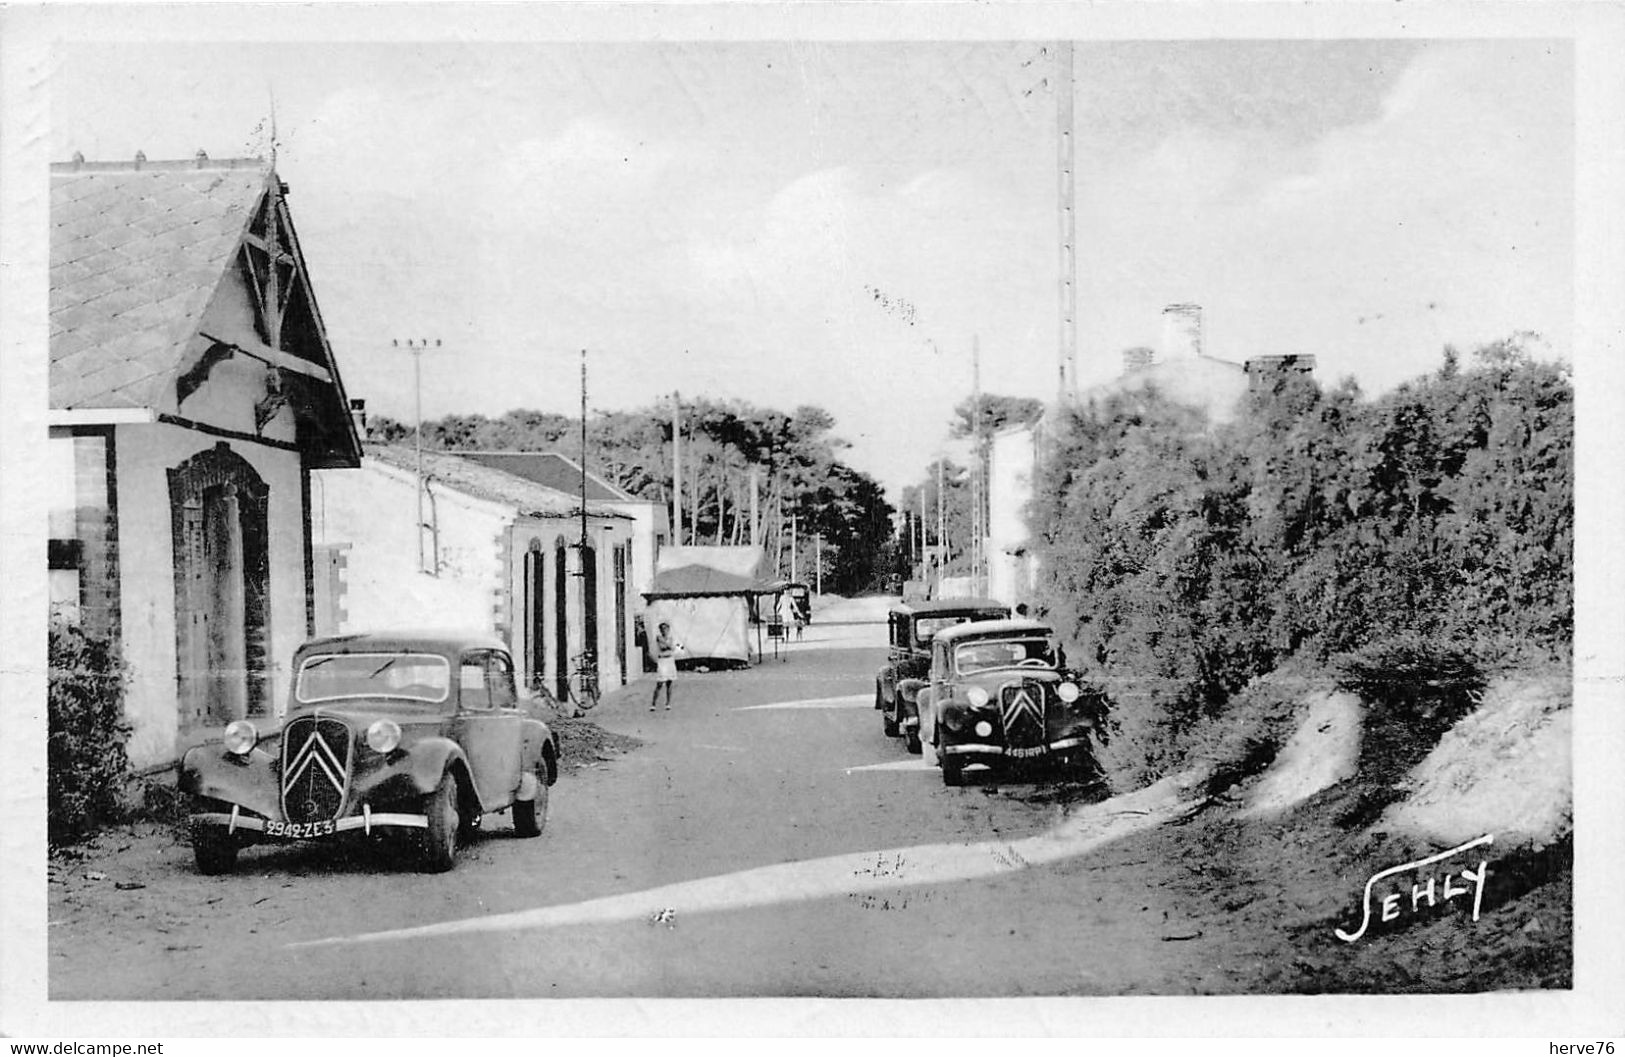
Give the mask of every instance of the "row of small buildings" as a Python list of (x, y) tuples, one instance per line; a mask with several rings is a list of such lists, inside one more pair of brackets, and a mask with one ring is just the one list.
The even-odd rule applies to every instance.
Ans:
[(134, 730), (127, 749), (136, 768), (158, 769), (235, 717), (279, 714), (288, 692), (287, 658), (310, 635), (406, 625), (484, 627), (507, 639), (526, 682), (560, 692), (572, 664), (590, 645), (606, 688), (626, 682), (642, 670), (633, 624), (666, 529), (663, 509), (604, 482), (559, 453), (430, 453), (370, 443), (360, 403), (347, 395), (292, 221), (286, 183), (261, 159), (212, 160), (202, 154), (177, 162), (92, 163), (79, 158), (52, 166), (49, 373), (49, 591), (53, 617), (115, 643), (130, 671), (125, 713)]

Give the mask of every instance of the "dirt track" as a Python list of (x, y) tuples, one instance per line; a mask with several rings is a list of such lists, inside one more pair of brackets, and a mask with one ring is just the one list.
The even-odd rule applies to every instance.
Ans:
[(1189, 789), (1100, 804), (1077, 785), (980, 780), (954, 791), (888, 738), (865, 700), (882, 654), (875, 625), (831, 626), (827, 612), (803, 642), (750, 671), (684, 675), (675, 712), (648, 713), (643, 684), (614, 692), (591, 717), (614, 736), (583, 742), (554, 795), (554, 817), (540, 841), (514, 840), (497, 818), (449, 875), (420, 875), (373, 852), (314, 845), (251, 849), (234, 877), (199, 877), (175, 832), (154, 825), (106, 834), (80, 855), (55, 859), (50, 882), (49, 993), (59, 999), (759, 996), (901, 997), (1467, 990), (1503, 986), (1566, 986), (1569, 921), (1566, 881), (1497, 907), (1478, 924), (1447, 915), (1351, 947), (1333, 938), (1380, 848), (1350, 847), (1331, 823), (1336, 796), (1321, 798), (1284, 823), (1238, 822), (1221, 800), (1191, 815)]

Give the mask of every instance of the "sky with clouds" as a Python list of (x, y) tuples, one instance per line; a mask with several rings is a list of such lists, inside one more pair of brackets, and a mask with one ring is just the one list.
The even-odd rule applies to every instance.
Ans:
[[(269, 149), (267, 113), (275, 97), (280, 168), (346, 387), (377, 411), (409, 419), (412, 371), (390, 339), (431, 336), (445, 345), (423, 362), (425, 415), (577, 407), (577, 350), (589, 349), (593, 407), (647, 406), (672, 391), (830, 409), (853, 463), (896, 491), (942, 450), (951, 407), (970, 392), (974, 345), (985, 391), (1050, 398), (1055, 391), (1058, 295), (1055, 47), (1041, 42), (463, 43), (447, 40), (409, 43), (75, 44), (58, 49), (51, 75), (51, 157), (105, 159), (245, 155)], [(1079, 42), (1075, 49), (1080, 381), (1115, 376), (1123, 348), (1160, 342), (1162, 306), (1179, 301), (1203, 305), (1208, 354), (1238, 362), (1256, 354), (1315, 353), (1323, 381), (1353, 375), (1372, 393), (1437, 366), (1445, 343), (1466, 348), (1519, 331), (1538, 331), (1547, 354), (1569, 358), (1574, 338), (1574, 53), (1566, 41), (1514, 40)]]

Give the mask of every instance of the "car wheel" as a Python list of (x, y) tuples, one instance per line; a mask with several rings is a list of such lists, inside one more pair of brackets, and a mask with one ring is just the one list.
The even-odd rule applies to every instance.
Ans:
[(918, 731), (914, 729), (909, 729), (904, 731), (905, 743), (907, 751), (911, 754), (918, 755), (922, 754), (922, 743)]
[(235, 837), (226, 833), (219, 825), (199, 824), (190, 827), (190, 837), (198, 872), (207, 875), (218, 875), (230, 873), (234, 870), (239, 849), (239, 843)]
[(898, 720), (899, 716), (891, 709), (882, 704), (876, 707), (882, 708), (882, 719), (883, 733), (889, 737), (897, 737), (900, 732)]
[(878, 681), (876, 687), (874, 707), (877, 711), (885, 708), (882, 691)]
[(450, 771), (444, 773), (435, 790), (424, 798), (424, 809), (428, 823), (423, 839), (420, 867), (425, 872), (445, 872), (454, 866), (460, 818), (457, 807), (457, 784)]
[(538, 837), (546, 826), (550, 799), (550, 788), (547, 783), (547, 766), (545, 760), (538, 760), (535, 776), (537, 788), (534, 798), (528, 801), (515, 801), (511, 809), (514, 830), (517, 836), (527, 838)]
[(945, 755), (940, 757), (940, 763), (944, 785), (950, 787), (958, 787), (964, 785), (964, 762), (961, 757), (952, 755)]

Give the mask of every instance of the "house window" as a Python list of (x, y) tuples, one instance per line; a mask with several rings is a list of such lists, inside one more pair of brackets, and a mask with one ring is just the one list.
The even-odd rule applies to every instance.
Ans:
[(112, 463), (112, 431), (104, 428), (80, 431), (52, 430), (47, 446), (48, 593), (51, 615), (80, 625), (91, 635), (116, 640), (119, 630), (117, 544)]

